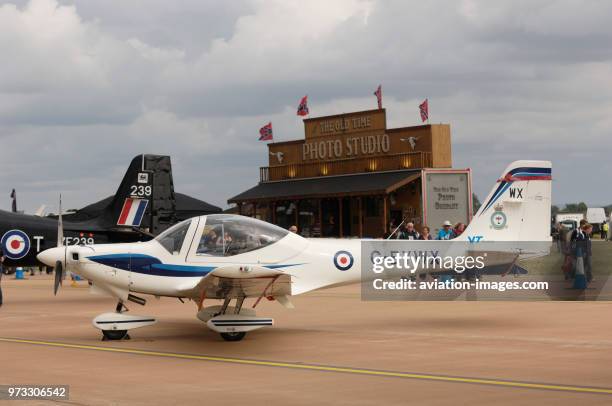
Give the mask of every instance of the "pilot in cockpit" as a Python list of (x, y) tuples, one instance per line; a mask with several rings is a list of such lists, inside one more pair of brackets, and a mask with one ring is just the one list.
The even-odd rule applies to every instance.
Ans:
[(222, 245), (222, 242), (220, 238), (216, 228), (212, 228), (205, 237), (204, 240), (204, 247), (208, 250), (214, 250), (218, 247), (216, 246)]

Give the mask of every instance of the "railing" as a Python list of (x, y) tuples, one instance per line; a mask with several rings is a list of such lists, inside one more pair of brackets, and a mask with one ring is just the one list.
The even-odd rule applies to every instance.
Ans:
[(346, 174), (408, 169), (417, 169), (431, 167), (432, 163), (430, 152), (412, 152), (373, 157), (350, 158), (312, 163), (292, 164), (277, 166), (260, 168), (260, 179), (262, 182), (301, 178), (315, 177)]

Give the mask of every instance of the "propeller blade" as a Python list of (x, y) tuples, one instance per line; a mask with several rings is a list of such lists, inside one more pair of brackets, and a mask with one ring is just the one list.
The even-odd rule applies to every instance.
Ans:
[(59, 288), (62, 284), (63, 274), (63, 266), (61, 261), (57, 261), (55, 265), (54, 272), (54, 295), (57, 295)]
[(64, 232), (63, 227), (62, 212), (62, 208), (61, 195), (60, 193), (59, 202), (59, 211), (58, 224), (57, 245), (59, 247), (63, 246)]

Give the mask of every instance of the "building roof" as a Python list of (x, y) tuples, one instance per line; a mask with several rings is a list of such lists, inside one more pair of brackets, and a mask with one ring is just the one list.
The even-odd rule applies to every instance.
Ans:
[(384, 172), (368, 173), (289, 180), (267, 182), (263, 182), (240, 194), (228, 199), (228, 203), (235, 203), (247, 201), (281, 199), (337, 196), (358, 195), (387, 194), (413, 181), (421, 176), (421, 170), (401, 170)]
[(179, 193), (175, 193), (176, 203), (176, 210), (178, 218), (188, 218), (200, 215), (207, 214), (221, 213), (222, 209), (219, 207), (185, 194)]

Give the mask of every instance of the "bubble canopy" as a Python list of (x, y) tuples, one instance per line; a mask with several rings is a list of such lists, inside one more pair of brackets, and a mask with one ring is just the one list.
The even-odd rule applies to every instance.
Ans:
[(181, 248), (185, 238), (190, 226), (193, 219), (188, 219), (174, 225), (166, 230), (154, 239), (163, 246), (166, 250), (172, 254), (178, 254)]
[(197, 255), (221, 256), (232, 256), (256, 250), (265, 247), (278, 241), (287, 235), (288, 231), (275, 225), (254, 218), (235, 215), (216, 214), (207, 216), (205, 225), (202, 231), (197, 251)]

